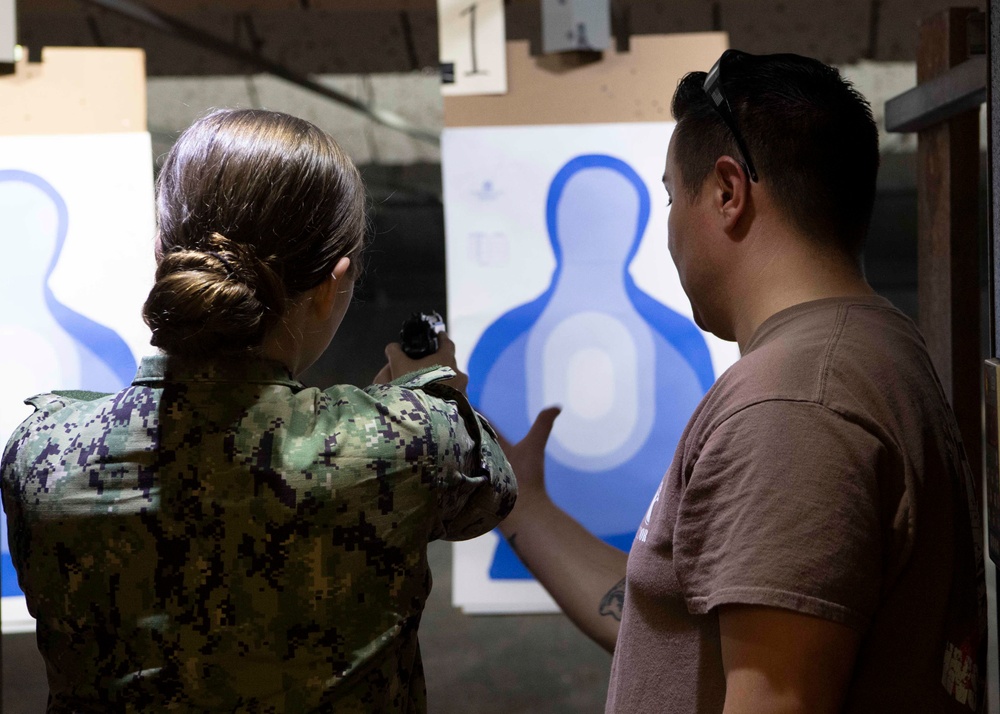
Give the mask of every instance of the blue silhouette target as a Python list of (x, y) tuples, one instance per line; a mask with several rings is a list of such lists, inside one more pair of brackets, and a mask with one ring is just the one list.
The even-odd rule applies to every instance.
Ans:
[[(509, 439), (518, 440), (526, 433), (536, 413), (550, 404), (562, 405), (546, 453), (546, 484), (552, 499), (601, 539), (623, 550), (629, 550), (638, 524), (665, 471), (688, 418), (715, 378), (706, 341), (692, 321), (638, 289), (629, 272), (650, 217), (650, 198), (646, 185), (626, 162), (605, 154), (575, 156), (558, 171), (549, 188), (545, 218), (556, 264), (549, 287), (536, 299), (504, 314), (486, 329), (471, 353), (469, 368), (469, 398)], [(504, 580), (532, 577), (502, 537), (490, 568), (490, 578)]]
[[(138, 366), (129, 347), (117, 332), (86, 317), (60, 301), (50, 286), (50, 279), (59, 262), (69, 228), (69, 214), (66, 202), (53, 186), (36, 174), (19, 170), (0, 170), (0, 245), (7, 259), (0, 263), (0, 304), (11, 306), (4, 314), (0, 325), (23, 344), (9, 345), (9, 349), (31, 350), (32, 346), (44, 344), (55, 360), (51, 363), (41, 360), (30, 366), (52, 370), (45, 380), (52, 380), (52, 387), (77, 388), (106, 392), (116, 392), (131, 382)], [(5, 516), (0, 512), (0, 594), (4, 597), (21, 595), (9, 551)], [(114, 285), (94, 285), (94, 289), (107, 290), (112, 300)], [(0, 442), (5, 442), (10, 434), (2, 434)], [(75, 383), (55, 383), (60, 380), (70, 380)]]

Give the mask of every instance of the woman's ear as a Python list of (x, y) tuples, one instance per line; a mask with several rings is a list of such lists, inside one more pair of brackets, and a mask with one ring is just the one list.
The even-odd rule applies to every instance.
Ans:
[(337, 262), (332, 271), (322, 283), (316, 287), (312, 302), (313, 306), (318, 312), (320, 318), (324, 320), (329, 317), (336, 305), (338, 296), (341, 291), (339, 284), (347, 274), (350, 267), (350, 258), (344, 256)]
[(348, 272), (351, 262), (350, 257), (345, 256), (340, 258), (333, 270), (331, 274), (336, 280), (341, 280)]

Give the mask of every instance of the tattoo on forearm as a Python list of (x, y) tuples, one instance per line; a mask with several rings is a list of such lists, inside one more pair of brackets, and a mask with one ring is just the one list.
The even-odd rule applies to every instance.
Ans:
[(624, 602), (625, 581), (624, 577), (610, 589), (601, 600), (599, 607), (599, 614), (603, 616), (611, 616), (618, 621), (621, 621), (622, 613)]

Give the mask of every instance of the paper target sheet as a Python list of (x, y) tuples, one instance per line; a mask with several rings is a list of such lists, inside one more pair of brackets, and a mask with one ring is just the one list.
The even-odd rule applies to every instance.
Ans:
[[(717, 375), (738, 358), (738, 347), (698, 330), (667, 249), (667, 197), (661, 182), (672, 123), (622, 123), (540, 126), (448, 128), (443, 135), (443, 154), (449, 329), (470, 380), (468, 396), (511, 442), (524, 436), (538, 411), (551, 404), (562, 406), (546, 451), (546, 487), (555, 502), (601, 539), (627, 552), (638, 532), (688, 418)], [(495, 532), (455, 546), (453, 601), (467, 612), (539, 612), (556, 610), (554, 603), (522, 565), (508, 543)]]

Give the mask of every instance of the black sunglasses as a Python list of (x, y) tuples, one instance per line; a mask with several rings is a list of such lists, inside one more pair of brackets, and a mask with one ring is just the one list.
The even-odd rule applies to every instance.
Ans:
[(732, 111), (728, 101), (723, 92), (721, 79), (724, 64), (729, 64), (734, 60), (738, 61), (750, 55), (737, 50), (726, 50), (707, 75), (703, 85), (703, 89), (715, 109), (732, 133), (743, 159), (743, 166), (752, 182), (758, 182), (758, 176), (746, 144), (738, 128), (735, 116)]

